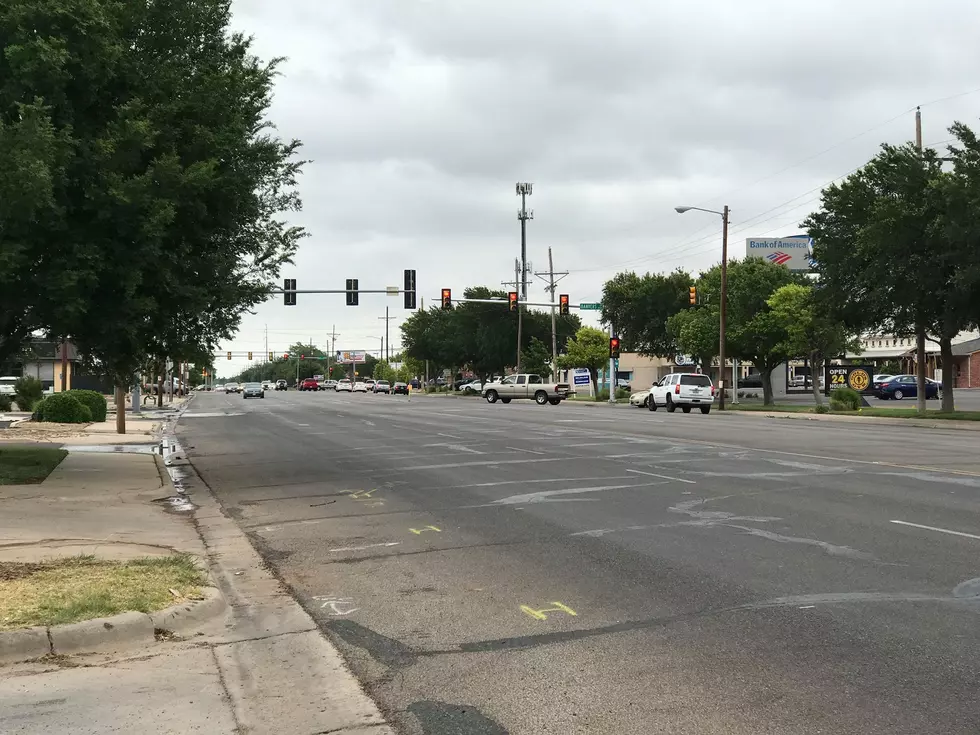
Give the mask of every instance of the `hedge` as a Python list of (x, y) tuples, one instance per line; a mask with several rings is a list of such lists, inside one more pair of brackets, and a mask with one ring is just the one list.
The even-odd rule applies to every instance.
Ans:
[(72, 396), (90, 409), (92, 417), (91, 421), (100, 422), (105, 422), (107, 414), (107, 402), (104, 396), (100, 392), (91, 390), (72, 389), (66, 393)]
[(75, 397), (66, 392), (52, 394), (43, 400), (36, 410), (37, 417), (44, 422), (71, 423), (86, 423), (92, 421), (92, 411)]

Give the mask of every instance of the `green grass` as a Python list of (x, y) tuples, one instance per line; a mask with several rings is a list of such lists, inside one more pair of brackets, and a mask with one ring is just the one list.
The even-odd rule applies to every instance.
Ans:
[[(830, 411), (828, 415), (836, 415), (914, 419), (980, 421), (980, 411), (955, 411), (951, 413), (944, 413), (936, 409), (930, 409), (924, 414), (920, 414), (913, 408), (886, 408), (872, 407), (861, 409), (857, 411)], [(728, 404), (729, 410), (761, 412), (800, 413), (815, 414), (815, 407), (811, 405), (791, 404), (778, 404), (766, 407), (757, 403), (741, 403), (736, 405)]]
[(39, 483), (44, 480), (67, 455), (67, 451), (55, 448), (32, 448), (13, 447), (5, 448), (0, 445), (0, 485), (27, 484)]
[(100, 561), (91, 556), (77, 556), (40, 563), (16, 563), (0, 562), (0, 630), (43, 625), (56, 625), (109, 616), (128, 611), (152, 612), (200, 596), (201, 588), (207, 581), (191, 556), (179, 554), (165, 557), (148, 557), (125, 562)]

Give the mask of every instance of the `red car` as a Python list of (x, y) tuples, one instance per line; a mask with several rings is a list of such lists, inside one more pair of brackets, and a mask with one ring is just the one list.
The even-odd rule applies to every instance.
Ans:
[(319, 387), (317, 381), (312, 378), (308, 378), (302, 380), (299, 386), (299, 391), (318, 391)]

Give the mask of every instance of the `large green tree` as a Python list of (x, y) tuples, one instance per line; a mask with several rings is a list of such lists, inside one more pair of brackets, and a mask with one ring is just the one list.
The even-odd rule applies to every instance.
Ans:
[(602, 302), (602, 322), (613, 325), (625, 350), (649, 356), (670, 357), (677, 352), (676, 334), (667, 327), (670, 318), (689, 308), (689, 289), (695, 282), (690, 274), (680, 269), (668, 274), (647, 274), (640, 276), (633, 272), (621, 272), (604, 284)]
[(607, 333), (594, 327), (583, 326), (576, 332), (575, 336), (568, 339), (566, 343), (564, 353), (558, 356), (558, 368), (563, 369), (585, 368), (589, 370), (596, 400), (598, 400), (598, 371), (609, 363), (609, 338)]

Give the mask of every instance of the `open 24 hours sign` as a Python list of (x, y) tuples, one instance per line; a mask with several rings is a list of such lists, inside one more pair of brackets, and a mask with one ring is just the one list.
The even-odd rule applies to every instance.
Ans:
[(835, 365), (825, 368), (824, 392), (829, 394), (833, 389), (845, 387), (850, 388), (860, 393), (870, 394), (873, 390), (872, 382), (874, 370), (874, 366), (868, 365)]

